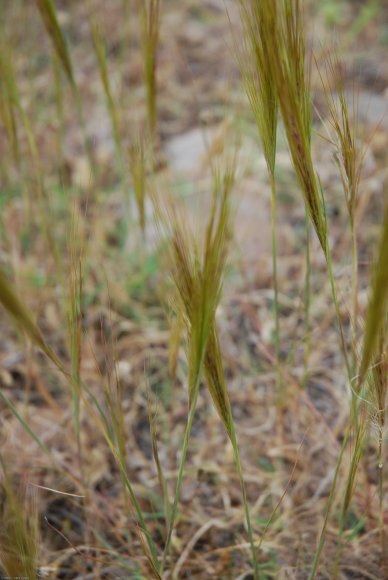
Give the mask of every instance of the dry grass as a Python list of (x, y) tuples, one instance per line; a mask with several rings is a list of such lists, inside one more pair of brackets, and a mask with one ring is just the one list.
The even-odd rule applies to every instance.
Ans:
[[(0, 409), (2, 420), (0, 574), (60, 578), (382, 578), (386, 569), (386, 516), (387, 276), (386, 131), (359, 115), (355, 131), (347, 91), (355, 81), (344, 74), (339, 86), (331, 83), (342, 61), (316, 59), (321, 75), (310, 67), (309, 32), (313, 23), (325, 35), (322, 13), (306, 11), (307, 27), (298, 1), (226, 3), (173, 2), (115, 3), (109, 9), (99, 0), (86, 3), (35, 2), (20, 11), (16, 0), (5, 9), (7, 20), (0, 48), (0, 177), (1, 183), (0, 312)], [(306, 253), (305, 206), (317, 235)], [(200, 154), (191, 131), (209, 125)], [(379, 25), (372, 19), (356, 39), (361, 44)], [(172, 147), (181, 133), (190, 141), (186, 158), (183, 144)], [(239, 42), (242, 34), (238, 63), (229, 49)], [(317, 137), (329, 127), (329, 144)], [(250, 214), (255, 215), (254, 232), (248, 230)], [(251, 68), (243, 54), (256, 54)], [(221, 130), (227, 108), (229, 131)], [(367, 150), (368, 131), (377, 134)], [(262, 148), (252, 143), (258, 129)], [(351, 71), (352, 53), (344, 55)], [(244, 229), (248, 247), (240, 239)]]

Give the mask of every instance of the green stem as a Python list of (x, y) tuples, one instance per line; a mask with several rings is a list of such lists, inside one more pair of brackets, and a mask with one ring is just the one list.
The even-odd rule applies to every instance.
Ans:
[(280, 404), (281, 396), (281, 383), (280, 360), (280, 334), (279, 311), (278, 288), (277, 252), (276, 227), (277, 204), (276, 201), (276, 181), (274, 172), (270, 172), (271, 188), (271, 224), (272, 246), (272, 262), (273, 274), (274, 296), (275, 337), (276, 376), (276, 387), (278, 404)]
[(183, 478), (183, 472), (187, 454), (188, 446), (198, 399), (201, 377), (201, 373), (198, 373), (195, 385), (191, 406), (189, 412), (184, 438), (182, 448), (175, 493), (172, 508), (170, 514), (170, 523), (161, 565), (160, 574), (162, 575), (166, 562), (170, 547), (172, 534), (177, 513), (178, 505)]
[[(158, 553), (155, 544), (148, 529), (139, 503), (136, 498), (131, 482), (129, 480), (126, 469), (126, 455), (123, 456), (123, 447), (115, 443), (113, 434), (108, 420), (98, 400), (85, 383), (81, 382), (80, 394), (88, 408), (93, 414), (96, 421), (100, 424), (100, 428), (103, 435), (120, 470), (120, 474), (130, 497), (132, 505), (136, 513), (138, 520), (138, 526), (145, 535), (155, 569), (159, 571), (159, 566)], [(93, 404), (93, 406), (86, 397), (87, 394)]]
[[(326, 537), (327, 526), (332, 506), (334, 501), (338, 477), (345, 450), (349, 440), (357, 413), (356, 398), (352, 390), (352, 397), (351, 414), (346, 432), (342, 444), (339, 456), (334, 473), (334, 477), (327, 504), (323, 527), (321, 533), (317, 550), (315, 554), (309, 578), (311, 580), (315, 578), (318, 568), (322, 552)], [(332, 262), (331, 254), (328, 241), (325, 252), (330, 282), (332, 297), (334, 303), (336, 316), (340, 334), (340, 341), (350, 385), (352, 381), (351, 369), (347, 353), (345, 337), (342, 325), (335, 283)]]
[(351, 230), (352, 252), (352, 320), (352, 344), (353, 362), (354, 368), (356, 368), (357, 360), (357, 335), (356, 331), (357, 327), (358, 311), (358, 262), (357, 241), (354, 222), (352, 219), (351, 224)]
[(351, 425), (349, 424), (343, 441), (334, 474), (334, 477), (326, 507), (324, 522), (320, 537), (319, 543), (314, 558), (311, 571), (309, 576), (309, 580), (314, 580), (317, 572), (322, 552), (326, 537), (326, 531), (332, 506), (334, 501), (337, 482), (340, 469), (345, 450), (349, 440), (351, 432)]
[(306, 259), (305, 287), (304, 300), (304, 330), (305, 340), (304, 363), (304, 373), (302, 383), (302, 387), (305, 388), (308, 376), (308, 362), (311, 349), (310, 330), (310, 315), (311, 293), (311, 269), (310, 246), (310, 220), (307, 208), (305, 208), (305, 220), (306, 242), (306, 251), (305, 255)]
[(254, 542), (252, 525), (251, 524), (250, 514), (248, 501), (241, 463), (238, 447), (236, 433), (234, 425), (232, 420), (230, 428), (230, 439), (232, 444), (236, 467), (237, 472), (241, 489), (246, 520), (247, 525), (248, 537), (251, 548), (253, 560), (253, 571), (254, 579), (258, 580), (259, 577), (257, 556)]
[[(327, 263), (330, 282), (332, 297), (334, 303), (336, 316), (340, 334), (341, 349), (343, 354), (347, 372), (349, 380), (351, 384), (352, 378), (352, 374), (348, 356), (346, 342), (341, 319), (338, 300), (333, 271), (331, 253), (327, 243), (326, 259)], [(352, 394), (352, 398), (354, 399), (354, 394)]]
[[(383, 490), (384, 477), (383, 466), (383, 429), (384, 425), (379, 425), (379, 452), (378, 475), (378, 481), (379, 503), (379, 519), (380, 539), (382, 555), (383, 565), (385, 569), (385, 573), (387, 573), (388, 569), (387, 553), (386, 538), (384, 526), (384, 508), (383, 501), (384, 497)], [(385, 412), (380, 410), (379, 412)]]

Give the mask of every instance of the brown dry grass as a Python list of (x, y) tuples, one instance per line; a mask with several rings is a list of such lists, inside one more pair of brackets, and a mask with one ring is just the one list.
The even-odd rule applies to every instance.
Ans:
[[(67, 39), (97, 175), (92, 176), (91, 157), (86, 153), (76, 97), (52, 58), (51, 45), (35, 6), (12, 0), (4, 10), (7, 51), (39, 153), (39, 176), (31, 154), (31, 142), (20, 110), (3, 108), (3, 91), (0, 102), (1, 265), (38, 322), (39, 333), (30, 321), (31, 335), (14, 329), (4, 311), (0, 311), (1, 452), (8, 478), (1, 488), (2, 517), (7, 516), (7, 484), (12, 483), (16, 498), (34, 485), (34, 512), (38, 511), (38, 566), (52, 578), (148, 578), (153, 573), (146, 536), (138, 529), (118, 463), (90, 409), (93, 401), (84, 393), (79, 410), (80, 441), (74, 428), (74, 389), (54, 365), (57, 355), (69, 371), (76, 357), (82, 382), (111, 420), (112, 433), (125, 432), (125, 441), (118, 436), (116, 455), (125, 457), (127, 473), (157, 551), (162, 555), (166, 536), (164, 485), (173, 497), (188, 405), (186, 356), (182, 344), (171, 351), (170, 333), (164, 310), (171, 288), (165, 284), (166, 254), (157, 233), (148, 200), (138, 193), (138, 208), (132, 203), (128, 228), (128, 192), (117, 168), (117, 142), (127, 152), (147, 118), (139, 24), (126, 2), (56, 2)], [(281, 133), (279, 138), (278, 167), (278, 265), (281, 330), (280, 353), (285, 402), (280, 431), (276, 399), (276, 360), (272, 308), (271, 255), (268, 250), (270, 194), (264, 159), (259, 158), (255, 132), (243, 93), (223, 2), (163, 2), (158, 58), (158, 74), (156, 175), (141, 176), (162, 196), (166, 190), (184, 198), (192, 221), (198, 224), (208, 212), (213, 165), (239, 131), (242, 135), (232, 202), (236, 236), (245, 231), (245, 240), (234, 242), (222, 300), (216, 318), (226, 380), (237, 432), (255, 538), (259, 541), (269, 519), (273, 516), (257, 555), (262, 578), (307, 578), (322, 525), (324, 511), (347, 420), (349, 397), (325, 266), (316, 241), (312, 248), (311, 350), (307, 384), (303, 386), (305, 329), (301, 293), (304, 283), (304, 211)], [(207, 390), (201, 387), (193, 425), (171, 553), (178, 578), (250, 578), (251, 556), (244, 523), (244, 509), (231, 446)], [(382, 578), (382, 564), (379, 535), (381, 515), (378, 498), (378, 433), (370, 431), (344, 527), (340, 568), (342, 578)], [(375, 257), (381, 220), (388, 138), (384, 122), (376, 129), (367, 109), (359, 120), (366, 140), (376, 134), (366, 154), (357, 211), (359, 258), (359, 310), (365, 314), (371, 260)], [(315, 135), (324, 132), (330, 112), (324, 103), (324, 91), (313, 74), (312, 80), (319, 117), (314, 115), (313, 151), (327, 195), (330, 221), (330, 240), (342, 319), (348, 333), (351, 292), (351, 246), (347, 232), (347, 212), (339, 177), (325, 141)], [(346, 54), (345, 89), (356, 82), (361, 93), (372, 90), (365, 80), (383, 48), (375, 39), (383, 25), (373, 19), (357, 38), (357, 46), (373, 47), (359, 57), (369, 60), (355, 79), (354, 44)], [(322, 558), (319, 577), (331, 579), (338, 550), (339, 519), (352, 450), (345, 454)], [(204, 126), (214, 129), (207, 144), (193, 161), (195, 145), (191, 143), (188, 175), (177, 175), (169, 152), (176, 136)], [(99, 33), (104, 40), (113, 101), (119, 110), (120, 127), (112, 139), (112, 123), (89, 28), (90, 11), (98, 15)], [(72, 358), (70, 294), (77, 291), (73, 256), (82, 250), (82, 310), (73, 314), (81, 350)], [(52, 361), (43, 357), (31, 342), (42, 337), (49, 343)], [(317, 38), (327, 39), (323, 14), (313, 12)], [(356, 8), (348, 2), (339, 27), (347, 28)], [(238, 28), (238, 11), (234, 2), (227, 2), (231, 22)], [(37, 202), (43, 174), (46, 215)], [(54, 90), (54, 77), (59, 74), (63, 110)], [(388, 81), (387, 71), (381, 66), (376, 91)], [(120, 403), (121, 414), (115, 424), (108, 408)], [(78, 248), (71, 237), (73, 215), (77, 217)], [(221, 124), (226, 116), (240, 115), (227, 131)], [(163, 476), (154, 461), (155, 441)], [(22, 428), (20, 417), (40, 441)], [(382, 514), (387, 513), (385, 482)], [(139, 209), (144, 236), (136, 220)], [(150, 413), (155, 419), (150, 433)]]

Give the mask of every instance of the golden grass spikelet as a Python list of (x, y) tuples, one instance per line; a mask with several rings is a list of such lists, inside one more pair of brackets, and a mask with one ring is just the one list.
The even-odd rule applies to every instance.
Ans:
[(269, 57), (264, 28), (265, 22), (263, 11), (266, 5), (262, 2), (255, 0), (240, 0), (241, 19), (243, 24), (243, 51), (236, 50), (245, 88), (255, 119), (258, 128), (269, 173), (273, 176), (275, 169), (276, 145), (276, 138), (278, 111), (278, 102), (274, 75), (268, 65)]
[[(336, 160), (340, 173), (346, 201), (348, 212), (352, 227), (354, 224), (358, 189), (360, 180), (363, 157), (362, 153), (357, 146), (356, 138), (357, 128), (357, 110), (356, 103), (353, 101), (352, 111), (349, 111), (349, 107), (343, 86), (342, 78), (338, 74), (340, 65), (337, 57), (328, 55), (326, 62), (326, 79), (320, 74), (323, 87), (330, 114), (330, 123), (335, 133), (336, 139), (334, 143), (336, 150)], [(336, 93), (330, 88), (330, 84), (335, 80)]]
[(320, 183), (314, 169), (311, 153), (310, 77), (310, 64), (305, 73), (305, 37), (301, 7), (299, 0), (282, 0), (278, 3), (271, 0), (262, 0), (262, 15), (263, 21), (262, 32), (268, 58), (267, 68), (274, 74), (279, 102), (294, 167), (302, 190), (308, 211), (323, 250), (326, 256), (328, 252), (327, 243), (327, 225), (323, 198)]

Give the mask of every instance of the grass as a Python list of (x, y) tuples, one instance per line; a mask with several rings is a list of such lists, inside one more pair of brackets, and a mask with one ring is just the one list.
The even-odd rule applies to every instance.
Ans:
[(249, 539), (251, 545), (254, 573), (254, 578), (258, 577), (257, 560), (250, 515), (243, 476), (232, 412), (226, 386), (219, 342), (215, 321), (215, 315), (221, 296), (230, 227), (230, 218), (229, 199), (234, 179), (234, 170), (228, 169), (223, 175), (216, 171), (212, 203), (208, 221), (204, 235), (204, 248), (198, 247), (192, 234), (185, 229), (183, 225), (185, 218), (172, 206), (162, 209), (156, 200), (156, 206), (160, 221), (167, 230), (171, 246), (171, 273), (176, 296), (174, 309), (178, 320), (184, 321), (188, 338), (187, 354), (188, 360), (188, 379), (189, 411), (183, 443), (176, 487), (162, 563), (163, 571), (168, 555), (177, 511), (190, 436), (193, 424), (203, 371), (211, 397), (232, 444), (237, 471), (241, 486)]
[(3, 485), (6, 496), (2, 530), (0, 537), (0, 547), (1, 561), (7, 574), (12, 577), (20, 577), (37, 578), (37, 566), (39, 558), (39, 535), (37, 507), (32, 493), (27, 489), (15, 490), (4, 468), (3, 458), (1, 462), (3, 471)]
[(276, 227), (276, 210), (277, 206), (276, 181), (275, 177), (278, 115), (278, 99), (274, 77), (266, 64), (269, 58), (268, 47), (265, 36), (265, 4), (260, 2), (241, 1), (241, 17), (243, 24), (243, 37), (245, 41), (243, 52), (239, 56), (239, 64), (246, 91), (259, 133), (268, 171), (271, 187), (271, 221), (272, 243), (272, 257), (274, 296), (275, 333), (275, 347), (278, 370), (278, 388), (279, 402), (282, 398), (280, 386), (280, 331), (278, 289), (277, 258)]
[[(373, 192), (362, 162), (369, 160), (382, 183), (385, 169), (365, 145), (364, 128), (348, 98), (348, 83), (334, 50), (322, 61), (310, 53), (308, 9), (297, 0), (242, 0), (215, 18), (211, 8), (149, 0), (136, 3), (133, 15), (129, 2), (118, 3), (109, 12), (98, 0), (60, 10), (52, 0), (38, 0), (22, 14), (7, 7), (8, 23), (0, 45), (1, 186), (8, 194), (2, 205), (0, 256), (1, 347), (0, 400), (6, 445), (1, 457), (0, 491), (3, 527), (0, 536), (0, 574), (36, 578), (48, 570), (51, 576), (158, 578), (276, 578), (293, 570), (301, 577), (384, 577), (387, 567), (386, 506), (386, 446), (388, 277), (388, 210), (386, 187)], [(189, 159), (200, 158), (191, 178), (176, 175), (168, 142), (202, 120), (186, 101), (189, 90), (215, 126), (222, 101), (229, 119), (246, 116), (259, 137), (261, 149), (239, 132), (244, 123), (228, 123), (228, 130), (213, 136), (210, 125), (201, 156), (189, 145)], [(220, 46), (221, 31), (233, 30), (232, 55)], [(86, 161), (93, 179), (76, 181), (77, 163)], [(230, 66), (231, 97), (225, 96), (221, 66)], [(190, 192), (183, 200), (173, 193), (179, 181)], [(35, 57), (32, 83), (24, 80)], [(268, 209), (260, 193), (269, 185)], [(178, 45), (183, 54), (169, 65)], [(31, 22), (44, 24), (36, 36)], [(372, 26), (368, 16), (359, 32)], [(250, 244), (244, 247), (243, 229)]]

